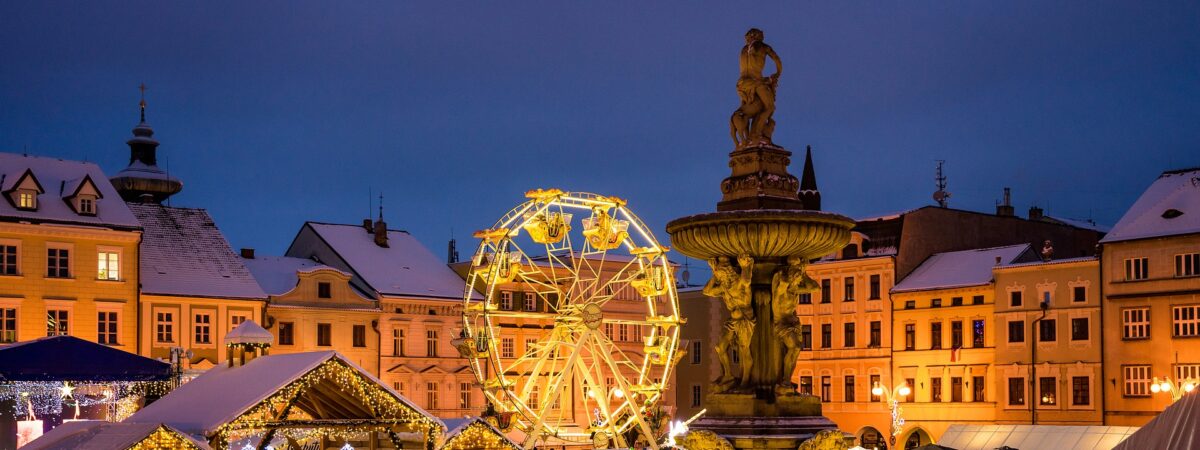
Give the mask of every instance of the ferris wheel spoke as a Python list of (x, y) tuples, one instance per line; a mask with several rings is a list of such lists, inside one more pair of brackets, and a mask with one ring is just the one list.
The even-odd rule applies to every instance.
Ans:
[[(614, 411), (614, 415), (627, 405), (630, 410), (630, 417), (636, 424), (649, 443), (652, 449), (658, 449), (654, 434), (644, 419), (644, 411), (633, 403), (635, 397), (642, 394), (641, 389), (634, 389), (629, 385), (624, 376), (617, 376), (615, 378), (625, 392), (625, 401)], [(620, 373), (620, 369), (615, 362), (610, 359), (603, 359), (614, 373)], [(596, 340), (602, 348), (604, 341)], [(609, 341), (609, 346), (615, 348)], [(626, 425), (621, 425), (622, 429)], [(601, 352), (605, 349), (601, 348)]]
[[(590, 333), (584, 332), (575, 343), (571, 353), (564, 363), (563, 370), (558, 371), (551, 382), (548, 384), (547, 395), (552, 395), (558, 391), (562, 381), (566, 375), (571, 373), (570, 369), (574, 366), (584, 349), (587, 342), (588, 342)], [(543, 402), (542, 405), (536, 405), (538, 410), (532, 421), (531, 432), (540, 432), (544, 425), (543, 421), (545, 417), (546, 408), (552, 402)], [(527, 400), (531, 384), (527, 384), (525, 390), (526, 392), (524, 396)], [(531, 378), (532, 382), (536, 383), (536, 378)]]

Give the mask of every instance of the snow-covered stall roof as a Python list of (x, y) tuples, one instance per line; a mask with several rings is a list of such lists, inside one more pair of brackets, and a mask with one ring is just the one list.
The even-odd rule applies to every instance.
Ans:
[(251, 320), (246, 320), (238, 326), (225, 335), (225, 342), (228, 344), (270, 344), (274, 342), (274, 337), (270, 332)]
[(141, 223), (144, 231), (140, 255), (140, 279), (143, 293), (197, 297), (246, 299), (263, 299), (267, 297), (238, 255), (234, 252), (208, 213), (203, 209), (171, 207), (155, 204), (129, 203), (128, 207)]
[(1186, 170), (1165, 172), (1145, 191), (1104, 238), (1099, 242), (1106, 243), (1156, 237), (1200, 233), (1200, 167)]
[(932, 255), (928, 258), (910, 274), (893, 287), (892, 292), (900, 292), (975, 286), (987, 284), (992, 280), (992, 267), (1008, 264), (1022, 260), (1024, 256), (1032, 255), (1029, 244), (1020, 244), (1000, 247), (940, 253)]
[[(463, 418), (441, 419), (448, 429), (442, 448), (448, 448), (459, 439), (468, 440), (475, 437), (470, 435), (477, 433), (483, 433), (494, 436), (499, 447), (488, 445), (488, 450), (502, 450), (506, 449), (519, 450), (523, 447), (510, 439), (501, 431), (480, 417), (472, 416)], [(465, 446), (460, 445), (453, 448), (461, 448)]]
[[(0, 152), (0, 190), (6, 193), (16, 185), (28, 170), (44, 191), (38, 197), (36, 210), (20, 210), (10, 200), (0, 200), (0, 217), (37, 222), (50, 222), (102, 226), (124, 229), (137, 229), (141, 226), (99, 167), (93, 163)], [(84, 177), (90, 178), (100, 195), (96, 202), (96, 214), (77, 214), (65, 200), (72, 195)]]
[(388, 248), (375, 245), (373, 234), (366, 232), (362, 226), (307, 222), (308, 226), (371, 288), (383, 295), (462, 300), (465, 288), (465, 281), (436, 256), (406, 231), (388, 230)]
[[(391, 395), (407, 408), (439, 425), (440, 421), (396, 392), (362, 369), (334, 351), (322, 351), (263, 356), (254, 359), (241, 366), (231, 367), (223, 365), (212, 368), (126, 419), (130, 423), (161, 423), (171, 425), (186, 433), (205, 437), (213, 436), (220, 427), (235, 420), (272, 395), (327, 363), (341, 363), (354, 369), (360, 375)], [(362, 417), (358, 419), (371, 419), (375, 417)]]
[(208, 444), (169, 426), (151, 423), (131, 423), (88, 420), (65, 422), (21, 448), (27, 450), (66, 450), (77, 449), (100, 450), (127, 450), (149, 438), (157, 432), (166, 433), (173, 441), (174, 448), (181, 450), (210, 450)]
[[(1135, 431), (1138, 427), (1114, 426), (1065, 426), (1043, 425), (972, 425), (956, 424), (950, 426), (936, 444), (960, 450), (992, 450), (1005, 446), (1022, 450), (1058, 450), (1062, 449), (1081, 450), (1109, 450)], [(1136, 448), (1157, 449), (1162, 447), (1138, 447)]]
[(1143, 449), (1166, 450), (1189, 450), (1200, 448), (1200, 396), (1195, 393), (1189, 393), (1184, 395), (1177, 401), (1169, 406), (1160, 414), (1148, 422), (1118, 445), (1112, 448), (1116, 450), (1138, 450)]

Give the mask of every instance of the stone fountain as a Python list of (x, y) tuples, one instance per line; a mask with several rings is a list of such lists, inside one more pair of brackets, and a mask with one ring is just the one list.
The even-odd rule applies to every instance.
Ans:
[[(691, 424), (698, 436), (710, 436), (712, 448), (761, 449), (794, 449), (821, 430), (835, 429), (837, 425), (822, 416), (819, 397), (799, 394), (792, 378), (801, 343), (800, 323), (795, 313), (800, 294), (817, 290), (817, 284), (804, 273), (807, 262), (841, 249), (848, 242), (854, 222), (845, 216), (820, 211), (800, 199), (800, 182), (787, 171), (792, 153), (772, 143), (774, 102), (781, 61), (757, 29), (750, 29), (740, 56), (741, 76), (737, 85), (741, 104), (730, 119), (735, 149), (729, 155), (732, 174), (721, 183), (722, 198), (716, 211), (677, 219), (667, 225), (674, 249), (690, 257), (708, 261), (714, 272), (703, 293), (721, 299), (730, 313), (714, 351), (723, 371), (705, 398), (706, 415)], [(774, 61), (777, 73), (763, 78), (762, 72), (767, 57)]]

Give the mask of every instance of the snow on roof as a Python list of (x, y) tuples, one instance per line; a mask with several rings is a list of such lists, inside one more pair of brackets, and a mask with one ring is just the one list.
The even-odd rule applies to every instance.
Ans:
[(1164, 173), (1144, 192), (1112, 229), (1100, 242), (1107, 243), (1154, 237), (1200, 233), (1200, 168)]
[(388, 230), (388, 247), (381, 247), (375, 244), (373, 234), (366, 232), (362, 226), (307, 222), (307, 226), (311, 227), (324, 242), (345, 261), (356, 274), (373, 289), (383, 295), (462, 300), (466, 286), (465, 281), (444, 262), (426, 248), (407, 232), (398, 230)]
[(1046, 220), (1071, 226), (1082, 229), (1097, 231), (1103, 233), (1107, 233), (1113, 228), (1106, 225), (1099, 224), (1090, 219), (1075, 219), (1052, 216), (1044, 216), (1044, 220)]
[(283, 295), (297, 287), (299, 273), (308, 273), (319, 270), (331, 270), (349, 276), (353, 275), (339, 269), (319, 263), (310, 259), (281, 256), (257, 256), (251, 259), (243, 259), (243, 263), (250, 271), (264, 291), (269, 295)]
[(263, 356), (254, 359), (239, 367), (216, 366), (127, 418), (126, 423), (162, 423), (170, 425), (190, 434), (210, 436), (221, 426), (236, 419), (250, 409), (289, 384), (325, 363), (335, 359), (357, 370), (359, 374), (393, 395), (402, 403), (425, 417), (434, 417), (399, 394), (335, 351), (322, 351)]
[(1186, 393), (1178, 400), (1171, 404), (1164, 410), (1113, 448), (1117, 450), (1162, 449), (1170, 450), (1175, 449), (1195, 449), (1197, 444), (1200, 440), (1200, 427), (1197, 427), (1197, 415), (1200, 411), (1200, 396), (1194, 393)]
[[(45, 192), (38, 196), (37, 209), (32, 211), (18, 209), (9, 201), (0, 199), (0, 216), (23, 220), (78, 224), (133, 229), (140, 228), (139, 222), (130, 211), (99, 166), (93, 163), (0, 152), (0, 190), (5, 191), (12, 189), (26, 171), (30, 171)], [(68, 185), (76, 186), (84, 177), (91, 177), (102, 198), (96, 199), (96, 215), (78, 215), (63, 198), (71, 195), (74, 190), (67, 190)]]
[(1020, 262), (1002, 265), (997, 268), (1002, 269), (1038, 266), (1084, 262), (1098, 262), (1098, 257), (1094, 256), (1085, 256), (1080, 257), (1057, 259), (1052, 259), (1048, 261), (1044, 261), (1040, 260), (1028, 262)]
[(205, 450), (210, 448), (207, 444), (171, 427), (155, 423), (117, 423), (95, 420), (65, 422), (51, 430), (37, 439), (22, 447), (27, 450), (57, 450), (78, 449), (101, 450), (127, 450), (145, 439), (162, 427), (188, 441), (196, 447)]
[(252, 343), (263, 344), (269, 344), (274, 342), (274, 336), (258, 324), (251, 320), (247, 320), (226, 334), (225, 341), (228, 344)]
[[(960, 450), (991, 450), (1006, 446), (1023, 450), (1053, 450), (1066, 449), (1089, 450), (1109, 450), (1138, 429), (1137, 427), (1117, 426), (1068, 426), (1046, 425), (986, 425), (954, 424), (949, 427), (937, 443), (944, 446)], [(1147, 449), (1164, 447), (1137, 447)]]
[(170, 207), (156, 204), (128, 203), (129, 208), (141, 223), (144, 229), (140, 255), (140, 279), (143, 292), (149, 294), (246, 299), (263, 299), (267, 297), (238, 255), (234, 253), (227, 241), (206, 211), (202, 209)]
[(910, 274), (893, 287), (892, 292), (900, 292), (984, 285), (992, 281), (992, 268), (997, 266), (1014, 262), (1025, 253), (1031, 251), (1029, 244), (1021, 244), (999, 247), (933, 254)]

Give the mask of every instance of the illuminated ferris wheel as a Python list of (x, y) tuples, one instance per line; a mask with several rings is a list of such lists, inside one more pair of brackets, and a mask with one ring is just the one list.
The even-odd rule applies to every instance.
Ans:
[(673, 273), (664, 248), (621, 199), (593, 194), (540, 189), (526, 193), (528, 200), (510, 211), (488, 229), (475, 233), (481, 242), (471, 261), (463, 318), (464, 332), (455, 344), (467, 358), (486, 395), (512, 428), (524, 435), (524, 446), (585, 444), (601, 448), (632, 446), (633, 435), (643, 444), (657, 449), (659, 407), (671, 369), (682, 354), (677, 349), (681, 322)]

